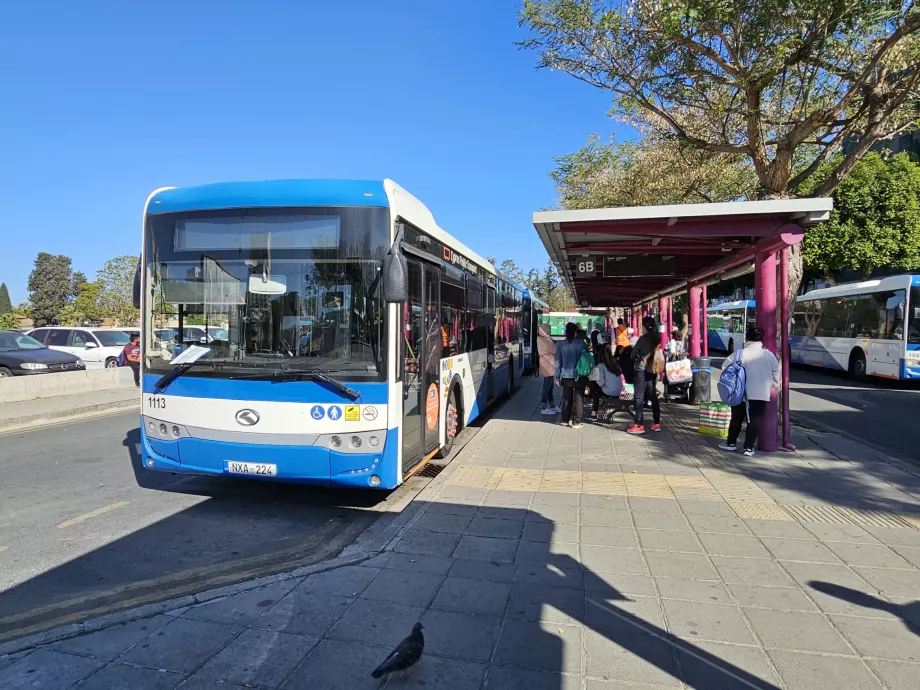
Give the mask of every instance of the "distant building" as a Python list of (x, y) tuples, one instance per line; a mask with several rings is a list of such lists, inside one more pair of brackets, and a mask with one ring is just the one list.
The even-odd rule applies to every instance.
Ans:
[[(878, 142), (872, 146), (871, 150), (880, 152), (883, 150), (888, 150), (895, 154), (903, 152), (907, 152), (919, 158), (920, 158), (920, 130), (916, 130), (911, 132), (905, 132), (889, 140), (885, 140)], [(845, 154), (848, 154), (853, 148), (858, 140), (855, 137), (848, 140), (844, 145), (843, 149)]]

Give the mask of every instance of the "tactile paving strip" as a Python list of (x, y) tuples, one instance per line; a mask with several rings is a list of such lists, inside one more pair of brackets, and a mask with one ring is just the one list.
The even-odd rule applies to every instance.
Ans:
[(765, 504), (740, 501), (730, 501), (729, 505), (740, 518), (794, 521), (794, 519), (781, 505), (774, 503), (769, 503)]

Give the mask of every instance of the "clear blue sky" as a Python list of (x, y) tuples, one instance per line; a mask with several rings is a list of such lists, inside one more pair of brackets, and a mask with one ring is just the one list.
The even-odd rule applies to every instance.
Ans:
[(393, 178), (428, 205), (440, 225), (483, 255), (513, 258), (525, 268), (547, 261), (530, 220), (533, 211), (553, 204), (552, 158), (579, 148), (590, 132), (609, 133), (615, 124), (605, 116), (609, 97), (562, 74), (534, 70), (535, 56), (514, 46), (523, 35), (516, 22), (516, 0), (264, 1), (58, 2), (50, 4), (12, 3), (4, 8), (4, 35), (0, 51), (0, 280), (8, 285), (14, 305), (27, 297), (26, 281), (37, 251), (67, 254), (91, 279), (108, 257), (139, 252), (142, 205), (148, 193), (158, 186), (292, 177)]

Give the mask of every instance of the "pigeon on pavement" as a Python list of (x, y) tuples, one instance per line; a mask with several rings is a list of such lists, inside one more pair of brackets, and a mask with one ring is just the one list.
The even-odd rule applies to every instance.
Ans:
[(371, 677), (377, 679), (387, 674), (409, 668), (421, 659), (424, 646), (424, 637), (422, 633), (423, 625), (418, 621), (413, 627), (410, 635), (403, 639), (384, 661), (372, 672)]

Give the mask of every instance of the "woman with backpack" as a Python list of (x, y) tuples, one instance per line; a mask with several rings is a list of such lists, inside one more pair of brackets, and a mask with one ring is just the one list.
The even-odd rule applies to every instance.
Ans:
[(627, 434), (640, 435), (646, 433), (644, 425), (644, 404), (646, 399), (650, 400), (653, 416), (652, 432), (661, 432), (660, 417), (660, 403), (658, 398), (657, 383), (656, 379), (664, 370), (665, 366), (664, 357), (661, 351), (660, 340), (656, 331), (654, 317), (645, 317), (642, 321), (643, 333), (636, 342), (631, 357), (635, 366), (635, 384), (636, 420), (634, 425), (627, 430)]
[(569, 425), (575, 429), (581, 429), (584, 404), (584, 392), (587, 374), (583, 370), (587, 361), (588, 365), (587, 373), (590, 373), (594, 358), (587, 349), (585, 340), (577, 336), (579, 328), (573, 323), (567, 323), (565, 331), (565, 340), (557, 345), (555, 356), (555, 383), (562, 386), (562, 412), (560, 424)]
[[(720, 397), (740, 397), (741, 401), (723, 400), (732, 405), (728, 436), (725, 442), (719, 445), (721, 449), (735, 452), (743, 421), (747, 420), (744, 441), (744, 455), (748, 457), (754, 456), (760, 423), (772, 390), (779, 388), (779, 368), (776, 356), (771, 352), (763, 347), (763, 330), (752, 326), (746, 333), (746, 341), (743, 349), (735, 351), (726, 359), (719, 385)], [(726, 375), (733, 380), (732, 390), (726, 392)], [(736, 370), (740, 366), (743, 370), (743, 376), (739, 376)]]
[(538, 343), (537, 347), (539, 360), (539, 365), (537, 369), (538, 374), (543, 376), (543, 384), (541, 398), (541, 415), (553, 415), (561, 411), (554, 403), (554, 387), (555, 361), (556, 345), (551, 336), (549, 323), (540, 323), (538, 327)]

